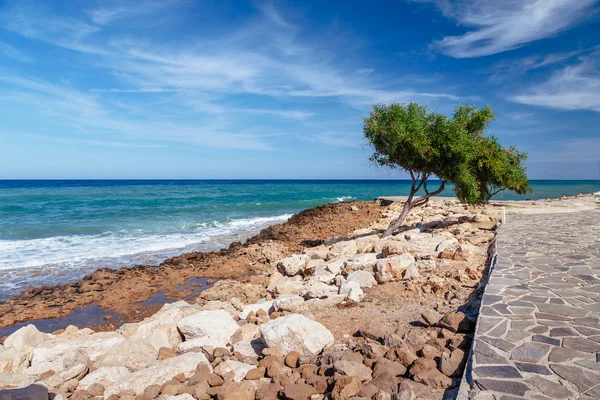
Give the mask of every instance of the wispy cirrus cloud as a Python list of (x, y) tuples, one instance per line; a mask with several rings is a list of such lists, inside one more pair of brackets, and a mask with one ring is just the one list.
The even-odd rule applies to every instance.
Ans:
[(510, 99), (519, 103), (566, 110), (590, 110), (600, 112), (600, 51), (586, 57), (582, 57), (578, 63), (564, 67), (551, 75), (549, 79), (543, 82), (525, 89), (522, 93), (511, 96)]
[(100, 25), (106, 25), (118, 21), (141, 17), (147, 17), (164, 10), (179, 5), (182, 0), (150, 0), (152, 1), (126, 2), (115, 2), (112, 4), (90, 9), (87, 12), (93, 23)]
[(462, 35), (452, 36), (447, 36), (433, 44), (435, 48), (443, 53), (456, 58), (469, 58), (486, 56), (515, 49), (538, 40), (554, 36), (578, 24), (595, 11), (594, 6), (599, 2), (595, 0), (510, 0), (506, 1), (488, 0), (432, 0), (440, 9), (446, 17), (453, 19), (470, 30)]

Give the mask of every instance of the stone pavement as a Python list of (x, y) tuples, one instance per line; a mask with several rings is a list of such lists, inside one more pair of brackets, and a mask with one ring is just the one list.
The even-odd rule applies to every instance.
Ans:
[(499, 228), (497, 238), (497, 258), (484, 294), (475, 336), (470, 372), (471, 398), (480, 399), (600, 399), (600, 211), (586, 211), (574, 213), (515, 215), (507, 215), (507, 223)]

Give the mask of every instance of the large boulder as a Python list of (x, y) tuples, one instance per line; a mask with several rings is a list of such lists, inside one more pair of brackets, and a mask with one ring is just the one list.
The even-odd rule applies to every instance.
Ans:
[(374, 277), (372, 273), (365, 271), (355, 271), (349, 274), (347, 278), (347, 282), (357, 282), (361, 288), (369, 288), (377, 284), (377, 282)]
[(182, 340), (176, 324), (183, 318), (199, 311), (199, 306), (195, 305), (191, 305), (184, 301), (179, 301), (174, 303), (166, 304), (154, 315), (138, 323), (123, 325), (118, 331), (125, 337), (135, 340), (144, 339), (148, 340), (157, 351), (162, 347), (175, 348)]
[(322, 325), (302, 315), (296, 314), (292, 314), (287, 316), (278, 318), (260, 326), (259, 329), (263, 340), (269, 350), (282, 355), (287, 354), (292, 351), (296, 351), (304, 355), (311, 356), (319, 352), (325, 347), (330, 346), (334, 343), (334, 338), (330, 331)]
[(98, 383), (107, 388), (116, 384), (130, 377), (132, 373), (127, 368), (120, 366), (115, 366), (113, 367), (102, 367), (95, 370), (87, 375), (79, 382), (78, 389), (86, 390), (93, 384)]
[(0, 352), (0, 372), (13, 373), (22, 373), (26, 371), (30, 364), (32, 356), (32, 350), (30, 349), (26, 351), (17, 351), (10, 349), (12, 350), (5, 350)]
[(329, 252), (328, 258), (333, 259), (342, 256), (349, 256), (357, 254), (358, 250), (357, 243), (353, 240), (341, 240), (332, 245)]
[(82, 363), (94, 362), (111, 348), (127, 340), (117, 332), (99, 332), (94, 334), (58, 336), (43, 342), (33, 349), (33, 355), (31, 361), (31, 366), (25, 371), (29, 374), (34, 374), (38, 375), (51, 370), (57, 373), (68, 369), (77, 364)]
[(403, 254), (379, 260), (376, 264), (374, 270), (374, 276), (378, 283), (383, 283), (402, 280), (404, 273), (409, 267), (415, 263), (415, 258), (409, 253), (405, 253)]
[(344, 263), (343, 271), (347, 274), (356, 271), (362, 270), (363, 271), (373, 271), (373, 267), (377, 262), (377, 255), (373, 253), (364, 253), (348, 258)]
[(17, 352), (25, 351), (38, 345), (51, 337), (51, 335), (40, 332), (34, 325), (30, 324), (16, 331), (7, 337), (4, 342), (4, 347), (9, 350), (13, 350)]
[(58, 388), (67, 382), (74, 379), (79, 380), (85, 376), (89, 370), (86, 364), (81, 363), (77, 364), (70, 368), (50, 376), (46, 379), (44, 381), (47, 386), (53, 388)]
[(135, 371), (146, 368), (154, 363), (158, 357), (158, 352), (149, 341), (144, 339), (134, 340), (129, 339), (109, 349), (106, 353), (99, 357), (94, 364), (94, 368), (109, 367), (125, 367), (131, 371)]
[(320, 282), (316, 281), (310, 281), (305, 284), (305, 288), (301, 294), (305, 299), (323, 298), (331, 296), (337, 294), (338, 288), (335, 286)]
[(194, 341), (194, 347), (209, 345), (216, 347), (225, 347), (231, 342), (231, 338), (239, 328), (239, 326), (229, 313), (223, 310), (217, 310), (213, 311), (202, 311), (193, 315), (184, 318), (179, 321), (177, 325), (181, 334), (185, 337), (186, 341)]
[(150, 367), (133, 373), (127, 378), (107, 388), (104, 394), (105, 399), (114, 394), (118, 394), (127, 390), (131, 390), (138, 395), (142, 395), (145, 389), (151, 385), (161, 385), (178, 375), (183, 373), (186, 378), (188, 378), (195, 373), (198, 364), (205, 364), (211, 372), (212, 367), (203, 353), (192, 352), (166, 359), (157, 363)]
[(274, 307), (276, 311), (294, 311), (298, 309), (305, 301), (303, 297), (298, 295), (292, 294), (282, 294), (275, 299), (274, 303)]
[(307, 254), (301, 254), (297, 255), (293, 255), (278, 261), (277, 264), (277, 270), (282, 274), (286, 276), (292, 276), (300, 274), (304, 269), (310, 258)]
[(34, 383), (40, 378), (36, 375), (23, 374), (17, 373), (8, 373), (0, 372), (0, 389), (18, 388), (22, 388)]

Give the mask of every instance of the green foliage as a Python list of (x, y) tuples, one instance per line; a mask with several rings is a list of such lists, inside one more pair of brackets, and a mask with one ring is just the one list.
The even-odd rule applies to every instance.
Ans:
[[(486, 137), (485, 133), (491, 121), (496, 117), (489, 107), (478, 109), (472, 106), (460, 105), (456, 107), (452, 118), (436, 112), (431, 112), (427, 108), (416, 103), (405, 104), (375, 105), (370, 115), (364, 119), (364, 133), (374, 150), (371, 160), (380, 165), (408, 171), (413, 179), (413, 183), (408, 203), (415, 207), (425, 203), (428, 198), (444, 190), (444, 184), (450, 182), (454, 184), (456, 195), (460, 200), (470, 204), (478, 204), (488, 201), (492, 195), (503, 189), (510, 189), (522, 194), (530, 190), (523, 164), (527, 156), (513, 147), (507, 149), (501, 146), (495, 137)], [(443, 182), (438, 190), (431, 192), (427, 185), (428, 179), (434, 175)], [(423, 187), (425, 196), (412, 202), (412, 196)]]

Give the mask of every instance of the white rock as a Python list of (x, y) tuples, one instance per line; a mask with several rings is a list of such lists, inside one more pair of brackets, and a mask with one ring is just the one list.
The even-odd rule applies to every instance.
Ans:
[(88, 373), (88, 369), (87, 365), (83, 364), (77, 364), (72, 367), (68, 369), (50, 376), (44, 381), (48, 387), (55, 388), (59, 387), (66, 382), (72, 379), (80, 380)]
[(414, 265), (415, 261), (414, 257), (410, 253), (405, 253), (400, 255), (386, 258), (378, 261), (375, 267), (375, 271), (374, 275), (377, 282), (382, 283), (401, 280), (404, 272), (409, 266)]
[(24, 374), (14, 373), (8, 373), (0, 372), (0, 387), (9, 388), (22, 388), (31, 385), (39, 379), (39, 376), (35, 375)]
[(260, 337), (258, 326), (254, 324), (248, 323), (241, 326), (238, 331), (234, 334), (232, 338), (232, 342), (235, 343), (242, 341), (250, 340)]
[(299, 295), (303, 292), (305, 288), (304, 286), (304, 282), (300, 280), (283, 279), (276, 284), (273, 290), (274, 295), (279, 295), (290, 294)]
[(444, 240), (437, 245), (436, 247), (436, 251), (441, 252), (442, 252), (448, 248), (450, 246), (458, 242), (458, 241), (456, 238), (452, 237), (452, 238)]
[(305, 299), (319, 298), (326, 297), (332, 295), (337, 294), (337, 287), (320, 282), (316, 281), (306, 282), (304, 289), (301, 294)]
[(321, 245), (316, 247), (307, 248), (302, 252), (307, 255), (308, 255), (310, 259), (320, 259), (325, 260), (329, 251), (328, 247), (326, 246)]
[(10, 335), (5, 339), (4, 346), (7, 350), (13, 350), (17, 352), (25, 351), (36, 346), (50, 338), (51, 335), (40, 332), (34, 325), (31, 324), (21, 328)]
[(24, 373), (29, 366), (32, 358), (32, 348), (26, 351), (22, 351), (6, 350), (0, 352), (0, 371), (10, 373)]
[(304, 254), (297, 255), (293, 255), (278, 261), (277, 264), (277, 268), (280, 273), (286, 276), (291, 276), (298, 275), (305, 267), (309, 259), (310, 259), (308, 255)]
[(328, 270), (335, 275), (338, 275), (341, 271), (347, 259), (343, 258), (342, 259), (338, 259), (327, 262), (326, 267), (327, 271)]
[(220, 310), (224, 310), (228, 312), (230, 315), (234, 316), (238, 314), (239, 314), (235, 307), (230, 303), (222, 301), (217, 300), (208, 301), (208, 302), (202, 306), (201, 310), (206, 311)]
[(405, 270), (403, 275), (403, 279), (408, 280), (419, 278), (420, 276), (418, 269), (415, 263), (413, 263)]
[(153, 364), (158, 359), (158, 352), (147, 339), (138, 339), (136, 340), (127, 340), (110, 349), (104, 354), (94, 363), (94, 367), (98, 368), (103, 367), (117, 367), (115, 366), (125, 367), (131, 371), (135, 371), (146, 368)]
[(106, 400), (111, 394), (118, 394), (126, 390), (131, 390), (135, 391), (136, 395), (141, 395), (147, 387), (154, 384), (161, 385), (170, 380), (178, 374), (183, 373), (186, 378), (189, 378), (195, 371), (198, 364), (206, 364), (212, 372), (212, 367), (206, 358), (203, 353), (192, 352), (163, 360), (148, 368), (133, 373), (127, 378), (107, 388), (104, 394)]
[(359, 302), (363, 299), (364, 295), (363, 291), (362, 290), (359, 285), (359, 287), (350, 287), (346, 296), (347, 300), (355, 302)]
[(130, 377), (132, 373), (127, 368), (120, 366), (115, 366), (113, 367), (102, 367), (95, 370), (87, 375), (79, 382), (78, 389), (88, 390), (89, 386), (97, 382), (107, 388), (116, 384)]
[(354, 281), (359, 283), (361, 288), (369, 288), (377, 284), (377, 283), (372, 273), (365, 271), (355, 271), (348, 275), (347, 281)]
[(287, 354), (292, 351), (297, 351), (304, 355), (311, 356), (319, 352), (327, 346), (331, 346), (334, 342), (334, 338), (330, 331), (322, 325), (302, 315), (296, 314), (290, 314), (290, 315), (278, 318), (260, 326), (259, 329), (263, 340), (269, 349), (280, 354)]
[(264, 310), (267, 314), (271, 314), (274, 310), (273, 303), (273, 301), (266, 301), (264, 302), (260, 302), (255, 304), (251, 304), (244, 307), (243, 311), (239, 314), (239, 318), (242, 319), (246, 319), (250, 313), (250, 312), (254, 312), (255, 313), (259, 310)]
[(354, 289), (361, 289), (362, 292), (362, 289), (359, 282), (355, 281), (344, 281), (340, 287), (339, 290), (339, 294), (342, 295), (347, 296), (353, 288)]
[(346, 280), (342, 275), (337, 275), (335, 279), (335, 284), (337, 287), (341, 287)]
[(262, 355), (262, 350), (266, 347), (261, 337), (256, 339), (246, 340), (238, 342), (233, 345), (233, 351), (239, 352), (241, 354), (246, 357), (256, 357)]
[(274, 300), (274, 307), (276, 311), (294, 311), (304, 303), (304, 298), (298, 295), (292, 294), (283, 294), (279, 296)]
[(355, 271), (363, 270), (364, 271), (372, 271), (374, 266), (378, 260), (376, 254), (372, 253), (366, 253), (364, 254), (360, 254), (349, 258), (346, 261), (343, 268), (345, 273), (349, 273)]
[(183, 393), (185, 394), (181, 394), (172, 396), (167, 396), (163, 399), (168, 400), (195, 400), (195, 397), (188, 393)]
[[(370, 235), (366, 236), (360, 237), (355, 240), (358, 249), (358, 253), (369, 253), (374, 251), (375, 247), (381, 240), (377, 235)], [(368, 230), (370, 234), (372, 230)]]
[(228, 361), (221, 362), (214, 370), (215, 373), (225, 379), (226, 381), (228, 377), (237, 383), (241, 382), (245, 377), (248, 371), (255, 368), (257, 366), (248, 364), (233, 360), (226, 360)]
[(340, 256), (349, 256), (357, 254), (358, 248), (356, 242), (353, 240), (343, 240), (339, 241), (331, 246), (330, 251), (328, 257), (329, 259), (336, 258)]
[(324, 263), (318, 265), (312, 273), (309, 279), (321, 282), (328, 284), (332, 284), (335, 279), (335, 275), (327, 269), (327, 265)]
[(196, 305), (192, 306), (184, 301), (180, 301), (174, 303), (166, 304), (154, 315), (138, 323), (123, 325), (118, 331), (123, 334), (126, 338), (135, 339), (147, 339), (157, 351), (162, 347), (175, 348), (182, 340), (179, 332), (177, 328), (177, 323), (183, 318), (194, 313), (198, 312), (200, 308)]
[(76, 335), (58, 336), (54, 338), (43, 342), (34, 349), (30, 368), (28, 368), (27, 373), (34, 374), (39, 374), (51, 370), (58, 372), (69, 368), (78, 363), (86, 363), (90, 361), (94, 362), (111, 348), (121, 343), (126, 340), (121, 335), (115, 332), (99, 332), (89, 335)]
[(232, 318), (230, 314), (223, 310), (217, 310), (213, 311), (202, 311), (193, 315), (184, 318), (179, 321), (177, 325), (181, 333), (185, 337), (186, 341), (197, 339), (196, 344), (204, 340), (205, 345), (209, 344), (218, 347), (226, 347), (234, 333), (240, 328), (237, 322)]

